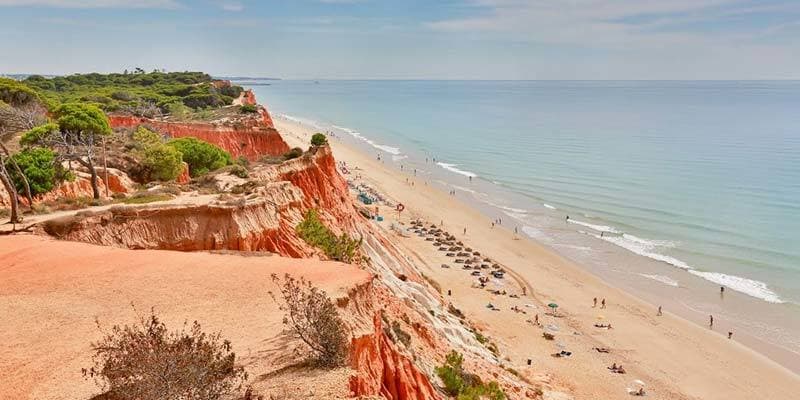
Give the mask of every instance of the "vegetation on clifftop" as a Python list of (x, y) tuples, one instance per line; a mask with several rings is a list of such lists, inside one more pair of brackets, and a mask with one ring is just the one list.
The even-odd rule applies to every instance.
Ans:
[(168, 73), (156, 71), (147, 74), (140, 70), (132, 73), (120, 73), (104, 74), (92, 73), (46, 78), (36, 75), (31, 76), (20, 83), (36, 90), (51, 108), (61, 103), (74, 102), (93, 103), (108, 112), (121, 111), (152, 118), (159, 113), (168, 113), (181, 105), (197, 110), (209, 107), (214, 108), (230, 104), (243, 91), (242, 87), (234, 85), (215, 84), (210, 75), (200, 72), (172, 72)]
[(439, 377), (444, 385), (445, 392), (459, 400), (476, 400), (480, 399), (501, 400), (506, 400), (506, 395), (499, 386), (497, 382), (493, 381), (486, 383), (481, 381), (480, 377), (465, 370), (463, 366), (463, 356), (453, 349), (446, 357), (445, 363), (441, 366), (435, 368), (435, 372)]
[(309, 244), (322, 250), (329, 259), (349, 263), (357, 261), (361, 240), (354, 239), (343, 233), (340, 237), (336, 235), (322, 223), (316, 210), (309, 210), (306, 214), (304, 220), (296, 226), (296, 231), (301, 238)]

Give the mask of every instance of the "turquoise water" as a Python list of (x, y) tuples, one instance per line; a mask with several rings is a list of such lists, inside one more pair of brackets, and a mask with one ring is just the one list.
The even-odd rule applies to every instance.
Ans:
[[(322, 128), (347, 136), (393, 163), (419, 169), (420, 175), (460, 190), (492, 207), (512, 225), (554, 247), (571, 248), (573, 253), (611, 249), (646, 259), (664, 270), (641, 275), (668, 285), (695, 278), (728, 288), (770, 305), (800, 304), (800, 82), (587, 82), (523, 81), (275, 81), (267, 85), (252, 85), (260, 101), (268, 106), (273, 114), (313, 121)], [(571, 216), (568, 229), (563, 227), (565, 215)]]

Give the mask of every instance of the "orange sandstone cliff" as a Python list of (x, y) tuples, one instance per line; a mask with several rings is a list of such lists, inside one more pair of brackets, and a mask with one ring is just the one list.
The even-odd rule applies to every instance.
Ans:
[(257, 105), (257, 113), (248, 115), (235, 115), (235, 118), (227, 117), (212, 122), (188, 121), (171, 121), (126, 115), (113, 114), (108, 116), (112, 128), (124, 128), (145, 125), (161, 133), (173, 138), (186, 137), (194, 137), (215, 144), (229, 152), (235, 158), (243, 156), (251, 160), (255, 160), (264, 155), (278, 156), (285, 153), (290, 149), (274, 126), (271, 116), (265, 107), (258, 105), (253, 91), (247, 90), (237, 100), (238, 104)]

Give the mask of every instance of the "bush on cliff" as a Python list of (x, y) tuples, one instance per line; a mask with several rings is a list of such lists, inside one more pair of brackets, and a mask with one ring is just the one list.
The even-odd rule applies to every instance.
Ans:
[(463, 356), (453, 349), (446, 357), (445, 363), (441, 366), (435, 368), (435, 372), (439, 377), (444, 385), (444, 389), (446, 393), (457, 398), (459, 400), (477, 400), (482, 399), (503, 400), (507, 397), (495, 381), (487, 383), (482, 382), (479, 377), (466, 371), (463, 367)]
[(219, 147), (210, 143), (191, 137), (185, 137), (171, 140), (166, 144), (173, 147), (181, 153), (184, 161), (189, 165), (190, 175), (194, 177), (200, 176), (220, 168), (224, 166), (232, 164), (231, 155)]
[(180, 175), (183, 169), (182, 161), (183, 157), (181, 152), (173, 147), (162, 144), (157, 144), (144, 150), (142, 159), (142, 163), (149, 181), (157, 180), (158, 181), (173, 181)]
[(303, 221), (296, 226), (296, 231), (302, 239), (313, 246), (322, 250), (327, 257), (333, 260), (349, 263), (357, 261), (359, 255), (358, 250), (361, 244), (361, 240), (352, 239), (344, 233), (340, 236), (336, 235), (322, 223), (316, 210), (309, 210), (306, 214)]
[(303, 155), (303, 151), (300, 147), (296, 147), (283, 154), (284, 161), (285, 160), (289, 160), (297, 158)]
[(17, 153), (12, 155), (10, 159), (6, 161), (6, 167), (9, 173), (11, 179), (18, 193), (23, 194), (25, 189), (24, 185), (24, 181), (12, 164), (12, 160), (16, 163), (19, 168), (27, 179), (30, 187), (31, 195), (34, 196), (51, 191), (55, 186), (58, 180), (60, 167), (55, 161), (56, 157), (56, 153), (49, 149), (40, 147), (34, 147), (23, 149)]
[(321, 133), (316, 133), (312, 136), (311, 140), (311, 144), (314, 146), (322, 146), (326, 144), (327, 144), (327, 139), (325, 135)]
[(131, 137), (134, 142), (134, 144), (138, 149), (142, 150), (156, 145), (163, 144), (163, 136), (142, 126), (140, 126), (132, 133)]
[(257, 107), (255, 105), (249, 104), (245, 104), (240, 107), (240, 112), (245, 114), (248, 113), (257, 113), (258, 111)]
[(297, 279), (286, 273), (282, 281), (276, 274), (272, 274), (272, 280), (279, 287), (280, 300), (273, 291), (269, 293), (273, 300), (280, 304), (280, 309), (287, 313), (282, 322), (288, 326), (292, 333), (307, 345), (313, 353), (313, 362), (320, 367), (330, 368), (344, 365), (348, 352), (348, 341), (345, 327), (336, 307), (324, 291), (314, 286), (303, 278)]
[(93, 378), (107, 389), (109, 398), (125, 400), (149, 400), (218, 399), (231, 398), (239, 392), (247, 378), (244, 368), (236, 365), (236, 356), (229, 341), (222, 339), (220, 333), (204, 333), (196, 320), (188, 330), (186, 324), (179, 330), (170, 332), (164, 323), (151, 311), (149, 317), (142, 317), (133, 325), (113, 326), (110, 331), (103, 332), (103, 339), (92, 344), (94, 355), (94, 366), (83, 370), (84, 377)]

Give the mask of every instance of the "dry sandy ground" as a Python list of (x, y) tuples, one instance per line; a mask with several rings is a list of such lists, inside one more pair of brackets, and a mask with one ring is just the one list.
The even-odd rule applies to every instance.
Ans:
[(282, 334), (282, 314), (267, 292), (274, 289), (270, 277), (271, 273), (301, 275), (323, 288), (334, 298), (345, 294), (348, 289), (371, 278), (369, 274), (352, 266), (329, 262), (281, 258), (277, 256), (245, 256), (202, 253), (118, 249), (61, 241), (30, 235), (0, 237), (0, 399), (87, 399), (100, 391), (94, 382), (82, 379), (81, 368), (91, 366), (90, 342), (101, 338), (95, 319), (107, 328), (114, 324), (134, 323), (138, 314), (146, 314), (152, 306), (168, 327), (176, 329), (186, 321), (198, 320), (207, 332), (221, 331), (223, 337), (231, 340), (239, 359), (247, 368), (255, 388), (280, 399), (286, 393), (305, 398), (340, 398), (347, 395), (347, 370), (324, 373), (300, 371), (272, 376), (267, 381), (265, 374), (289, 364), (295, 343)]
[[(469, 287), (476, 280), (419, 237), (397, 238), (411, 253), (418, 254), (425, 273), (440, 282), (444, 290), (452, 289), (452, 302), (460, 308), (496, 342), (513, 367), (528, 374), (550, 374), (553, 382), (569, 387), (577, 399), (629, 399), (626, 389), (636, 379), (646, 381), (649, 399), (791, 399), (800, 394), (800, 378), (790, 371), (733, 340), (665, 312), (664, 316), (655, 317), (655, 307), (608, 285), (584, 270), (531, 240), (515, 240), (513, 232), (503, 229), (492, 229), (488, 218), (449, 195), (399, 171), (389, 169), (371, 156), (333, 140), (332, 146), (337, 160), (346, 162), (352, 173), (348, 179), (360, 173), (362, 181), (408, 207), (402, 216), (403, 223), (418, 217), (434, 223), (444, 220), (446, 229), (467, 245), (496, 260), (510, 269), (534, 290), (519, 299), (492, 295), (485, 291)], [(307, 147), (312, 130), (306, 126), (281, 118), (275, 118), (276, 126), (291, 146)], [(558, 329), (555, 343), (542, 339), (542, 329), (526, 322), (537, 312), (543, 325), (555, 325)], [(558, 302), (560, 318), (546, 316), (546, 303)], [(605, 368), (613, 363), (622, 364), (628, 372), (624, 375), (612, 374)], [(603, 310), (592, 308), (592, 297), (606, 298), (608, 308)], [(554, 358), (549, 355), (560, 350), (557, 344), (574, 353), (570, 358)], [(600, 314), (615, 328), (610, 330), (594, 328)], [(385, 228), (397, 217), (396, 211), (384, 210), (387, 221), (380, 224)], [(592, 347), (610, 347), (611, 354), (599, 354)], [(491, 311), (485, 307), (490, 301), (503, 311)], [(516, 304), (528, 314), (516, 313), (509, 309)], [(439, 268), (442, 262), (450, 263), (452, 269)], [(509, 292), (520, 292), (508, 281)], [(533, 367), (526, 367), (526, 359), (532, 359)], [(416, 183), (413, 187), (406, 183), (407, 178)], [(467, 235), (462, 235), (463, 227), (468, 227)]]

